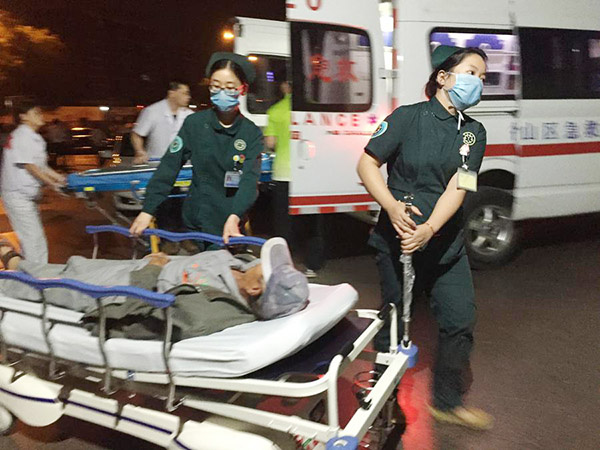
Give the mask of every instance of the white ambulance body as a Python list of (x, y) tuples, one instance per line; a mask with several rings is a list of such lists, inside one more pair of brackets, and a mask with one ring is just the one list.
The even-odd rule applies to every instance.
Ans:
[(488, 143), (479, 178), (479, 192), (466, 198), (466, 242), (472, 262), (481, 265), (503, 263), (513, 254), (517, 242), (513, 220), (553, 217), (600, 211), (600, 4), (599, 0), (482, 0), (474, 3), (462, 0), (396, 0), (387, 3), (374, 0), (287, 0), (288, 23), (240, 19), (235, 48), (240, 53), (257, 56), (259, 84), (245, 111), (260, 125), (267, 123), (264, 113), (275, 93), (288, 57), (293, 84), (291, 214), (305, 214), (376, 210), (377, 206), (361, 185), (354, 169), (373, 130), (397, 106), (426, 100), (423, 89), (432, 70), (430, 53), (438, 44), (479, 47), (488, 53), (488, 71), (482, 101), (467, 112), (486, 126)]

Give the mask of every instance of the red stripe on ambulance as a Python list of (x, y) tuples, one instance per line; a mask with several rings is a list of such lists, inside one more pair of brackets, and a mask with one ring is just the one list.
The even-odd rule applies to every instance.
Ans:
[(336, 195), (291, 197), (289, 199), (290, 205), (295, 206), (304, 206), (313, 205), (332, 204), (357, 203), (374, 202), (374, 199), (368, 194), (353, 194), (351, 195)]
[[(596, 153), (600, 153), (600, 141), (593, 141), (591, 142), (552, 143), (542, 144), (530, 144), (521, 146), (521, 157), (530, 157), (553, 156), (581, 154)], [(486, 146), (485, 157), (511, 156), (518, 155), (514, 144), (490, 144)]]

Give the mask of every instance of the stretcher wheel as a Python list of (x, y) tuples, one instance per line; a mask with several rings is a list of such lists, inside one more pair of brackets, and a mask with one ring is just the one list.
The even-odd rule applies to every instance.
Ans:
[(327, 442), (326, 447), (327, 450), (357, 450), (359, 442), (356, 437), (346, 436), (340, 437), (331, 439)]
[(16, 419), (14, 415), (4, 407), (0, 406), (0, 435), (5, 436), (11, 434), (11, 433), (16, 425)]

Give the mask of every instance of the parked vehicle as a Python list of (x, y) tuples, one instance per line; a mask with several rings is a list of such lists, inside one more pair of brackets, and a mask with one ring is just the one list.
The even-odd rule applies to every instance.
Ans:
[(100, 130), (96, 128), (82, 127), (74, 127), (69, 130), (67, 139), (62, 142), (48, 142), (48, 148), (49, 160), (51, 165), (64, 169), (90, 167), (99, 167), (103, 159), (112, 158), (112, 148), (114, 144), (114, 140), (108, 137)]
[[(234, 51), (251, 56), (257, 63), (258, 79), (272, 77), (273, 67), (289, 58), (293, 77), (292, 156), (292, 181), (290, 191), (290, 214), (376, 211), (378, 207), (360, 183), (354, 168), (374, 128), (397, 106), (424, 101), (424, 86), (431, 69), (430, 52), (440, 44), (482, 47), (489, 56), (488, 71), (481, 103), (467, 111), (487, 128), (488, 145), (480, 173), (478, 193), (468, 195), (465, 205), (465, 231), (467, 250), (474, 266), (492, 266), (508, 262), (518, 248), (518, 220), (600, 212), (600, 19), (595, 1), (575, 0), (570, 2), (531, 0), (483, 0), (474, 5), (467, 1), (447, 2), (436, 0), (380, 2), (376, 0), (289, 0), (287, 6), (288, 23), (239, 18), (235, 30)], [(266, 117), (256, 106), (260, 91), (242, 102), (243, 111), (259, 125), (266, 124)], [(253, 86), (265, 90), (265, 99), (271, 87), (267, 82)]]

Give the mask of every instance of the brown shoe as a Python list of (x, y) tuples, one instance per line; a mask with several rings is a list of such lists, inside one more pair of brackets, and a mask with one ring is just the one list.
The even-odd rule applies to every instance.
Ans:
[(459, 425), (476, 430), (488, 430), (492, 428), (493, 424), (493, 418), (492, 416), (477, 408), (467, 407), (457, 407), (451, 410), (445, 411), (429, 406), (430, 413), (435, 420), (441, 423), (447, 423)]

